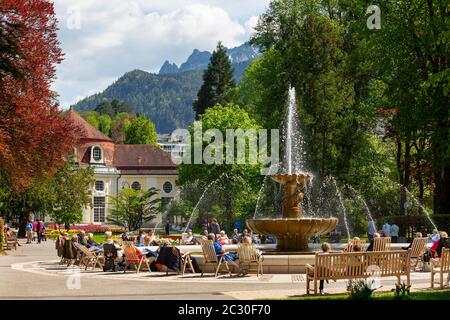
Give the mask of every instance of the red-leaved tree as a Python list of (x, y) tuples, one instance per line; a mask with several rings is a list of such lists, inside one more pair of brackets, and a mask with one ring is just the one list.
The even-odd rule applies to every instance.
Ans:
[(72, 151), (72, 146), (76, 143), (74, 128), (62, 115), (58, 108), (54, 93), (50, 89), (50, 85), (55, 76), (55, 65), (61, 62), (62, 54), (56, 34), (57, 28), (57, 22), (54, 11), (53, 4), (46, 0), (0, 0), (0, 175), (14, 189), (20, 191), (30, 186), (34, 179), (45, 177), (52, 174), (57, 168), (63, 164), (63, 157)]

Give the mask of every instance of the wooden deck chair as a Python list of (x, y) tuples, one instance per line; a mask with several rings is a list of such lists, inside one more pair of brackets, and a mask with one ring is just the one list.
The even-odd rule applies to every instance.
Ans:
[(362, 252), (363, 250), (364, 252), (365, 240), (356, 240), (352, 239), (348, 241), (346, 249), (343, 251), (348, 252), (354, 252), (353, 248), (357, 245), (358, 245), (362, 248)]
[(373, 249), (374, 252), (379, 251), (391, 251), (391, 237), (377, 237), (379, 238), (374, 238), (374, 242)]
[(426, 237), (422, 237), (420, 238), (414, 238), (411, 247), (411, 266), (412, 270), (416, 270), (415, 269), (419, 263), (419, 262), (423, 261), (423, 256), (427, 249), (427, 244), (428, 238)]
[[(446, 272), (447, 276), (447, 284), (450, 277), (450, 249), (444, 248), (442, 248), (441, 258), (437, 259), (431, 259), (430, 261), (431, 277), (431, 288), (434, 288), (434, 284), (437, 283), (439, 284), (441, 289), (445, 288), (444, 287), (444, 275)], [(439, 273), (440, 277), (439, 276), (439, 281), (435, 281), (434, 278), (437, 273)]]
[(238, 261), (240, 270), (250, 270), (251, 266), (256, 265), (257, 269), (257, 278), (260, 274), (263, 275), (263, 256), (260, 254), (258, 252), (255, 244), (249, 244), (240, 243), (238, 246)]
[(136, 269), (136, 273), (138, 273), (144, 264), (147, 268), (150, 273), (151, 271), (149, 263), (151, 261), (143, 254), (141, 258), (140, 259), (136, 251), (137, 249), (132, 241), (125, 241), (123, 242), (123, 246), (125, 257), (126, 265), (124, 269), (124, 273), (126, 273), (127, 267), (133, 265)]
[(186, 269), (187, 266), (190, 269), (193, 274), (195, 274), (195, 270), (192, 263), (191, 254), (190, 256), (190, 251), (186, 252), (181, 254), (182, 262), (182, 275), (183, 277)]
[(85, 265), (85, 269), (86, 271), (89, 266), (92, 266), (92, 270), (94, 270), (97, 265), (101, 268), (103, 268), (103, 266), (99, 261), (97, 254), (96, 254), (83, 245), (79, 245), (78, 248), (81, 252), (82, 255), (80, 261), (80, 265)]
[[(219, 271), (221, 266), (225, 266), (230, 276), (231, 276), (231, 272), (229, 268), (228, 262), (224, 259), (223, 255), (218, 256), (216, 253), (213, 242), (212, 240), (206, 240), (201, 243), (202, 250), (204, 257), (204, 265), (212, 264), (216, 266), (215, 273), (215, 277), (217, 277)], [(202, 268), (202, 274), (201, 274), (203, 277), (203, 270)]]

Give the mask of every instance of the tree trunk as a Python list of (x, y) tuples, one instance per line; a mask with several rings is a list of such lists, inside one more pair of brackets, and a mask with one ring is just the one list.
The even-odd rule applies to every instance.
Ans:
[(434, 173), (435, 184), (434, 197), (434, 212), (437, 214), (450, 214), (450, 166), (447, 166), (441, 170), (436, 170)]

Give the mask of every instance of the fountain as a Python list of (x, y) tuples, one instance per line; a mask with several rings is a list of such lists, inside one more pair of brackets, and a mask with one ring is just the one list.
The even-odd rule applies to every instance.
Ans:
[(329, 233), (335, 229), (338, 222), (338, 218), (310, 218), (302, 217), (302, 207), (300, 203), (304, 197), (303, 190), (308, 182), (314, 177), (311, 174), (303, 172), (300, 167), (303, 163), (300, 158), (303, 153), (301, 144), (302, 142), (298, 127), (296, 122), (298, 117), (295, 99), (295, 88), (289, 88), (289, 100), (285, 131), (284, 134), (286, 138), (285, 159), (286, 165), (285, 172), (278, 173), (271, 176), (273, 180), (283, 185), (285, 194), (283, 199), (282, 210), (282, 218), (278, 219), (253, 219), (247, 220), (247, 226), (254, 232), (263, 235), (277, 237), (277, 251), (308, 251), (308, 241), (311, 236), (317, 236)]

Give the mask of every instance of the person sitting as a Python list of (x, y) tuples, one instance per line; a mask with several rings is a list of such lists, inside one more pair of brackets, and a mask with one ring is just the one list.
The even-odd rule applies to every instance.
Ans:
[(232, 244), (238, 244), (239, 242), (240, 236), (239, 231), (236, 227), (233, 231), (233, 233), (231, 237), (231, 240)]
[[(411, 248), (412, 248), (413, 241), (411, 241), (411, 243), (406, 247), (404, 247), (400, 248), (403, 250), (407, 250)], [(421, 232), (416, 232), (415, 237), (416, 238), (422, 238), (423, 236)]]
[(250, 237), (250, 233), (249, 233), (248, 229), (244, 229), (242, 234), (240, 235), (239, 239), (239, 243), (243, 243), (242, 242), (245, 237)]
[(80, 230), (77, 236), (78, 240), (78, 242), (79, 244), (86, 245), (86, 232), (84, 230)]
[(371, 252), (369, 251), (373, 251), (374, 244), (374, 240), (376, 238), (380, 238), (381, 237), (380, 233), (376, 232), (378, 233), (374, 233), (374, 239), (372, 239), (372, 240), (369, 245), (366, 251)]
[[(344, 248), (343, 252), (346, 252), (350, 250), (350, 249), (354, 251), (355, 245), (354, 245), (349, 242), (349, 243), (345, 249)], [(351, 240), (356, 242), (361, 240), (360, 239), (359, 237), (355, 237)]]
[(101, 249), (101, 247), (94, 241), (93, 234), (91, 233), (89, 233), (86, 238), (86, 247), (91, 251), (100, 251)]
[(440, 235), (438, 230), (437, 229), (433, 229), (431, 235), (428, 235), (429, 240), (428, 243), (434, 244), (435, 242), (440, 240)]
[(181, 244), (188, 245), (192, 245), (197, 244), (197, 242), (193, 235), (192, 231), (190, 230), (188, 230), (188, 231), (184, 236), (181, 241)]
[(208, 240), (209, 233), (207, 229), (205, 229), (203, 233), (202, 238), (204, 240)]
[(208, 240), (212, 240), (213, 242), (214, 248), (216, 253), (218, 257), (223, 256), (223, 257), (227, 262), (228, 263), (234, 266), (238, 272), (238, 274), (242, 274), (238, 264), (234, 261), (238, 258), (236, 253), (226, 252), (223, 248), (221, 244), (216, 241), (216, 238), (213, 233), (208, 235)]
[(121, 234), (121, 237), (122, 241), (131, 241), (126, 232), (125, 232)]
[(442, 249), (447, 247), (448, 245), (447, 243), (449, 239), (448, 240), (448, 235), (446, 232), (442, 231), (439, 233), (440, 237), (439, 241), (436, 241), (430, 249), (431, 253), (431, 256), (434, 258), (440, 258), (442, 253)]
[(139, 232), (136, 240), (137, 242), (137, 246), (143, 246), (144, 244), (144, 237), (146, 236), (145, 232), (141, 229), (139, 229)]
[(156, 236), (153, 229), (150, 229), (147, 236), (149, 237), (149, 245), (152, 246), (159, 246), (160, 242), (160, 241), (157, 235)]
[(221, 241), (225, 244), (230, 244), (230, 240), (226, 234), (224, 230), (223, 230), (221, 231), (220, 232), (220, 237)]
[[(321, 249), (323, 254), (329, 254), (329, 253), (331, 250), (331, 246), (330, 244), (325, 242), (325, 243), (322, 244)], [(325, 295), (324, 288), (324, 280), (320, 280), (319, 283), (319, 289), (320, 295)], [(309, 272), (309, 276), (314, 276), (314, 270), (312, 270)], [(327, 282), (328, 284), (328, 279)]]

